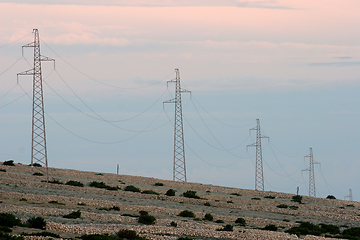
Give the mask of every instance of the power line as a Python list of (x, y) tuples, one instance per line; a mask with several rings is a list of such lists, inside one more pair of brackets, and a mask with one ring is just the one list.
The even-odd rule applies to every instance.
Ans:
[(63, 58), (57, 53), (48, 45), (42, 40), (43, 43), (56, 55), (68, 65), (75, 70), (88, 78), (96, 82), (109, 87), (126, 90), (137, 89), (141, 89), (150, 87), (159, 83), (163, 81), (173, 74), (172, 73), (168, 75), (168, 76), (156, 82), (145, 86), (137, 87), (121, 87), (106, 83), (105, 83), (94, 78), (85, 73), (74, 66), (67, 61)]
[[(57, 93), (56, 93), (54, 89), (52, 89), (56, 94), (57, 95), (72, 107), (78, 111), (94, 119), (107, 122), (112, 122), (110, 123), (117, 122), (122, 122), (134, 119), (139, 116), (143, 114), (149, 110), (158, 102), (159, 102), (166, 92), (166, 91), (163, 92), (160, 97), (147, 108), (143, 111), (132, 117), (126, 119), (116, 120), (109, 120), (104, 118), (97, 113), (87, 104), (83, 101), (80, 97), (69, 85), (65, 80), (59, 73), (59, 72), (55, 70), (55, 71), (60, 78), (71, 92), (92, 112), (99, 117), (99, 118), (89, 115), (80, 110), (73, 105), (71, 104), (62, 97)], [(47, 85), (50, 87), (48, 84)]]
[(11, 66), (7, 68), (7, 69), (0, 73), (0, 77), (1, 76), (14, 66), (18, 61), (21, 61), (19, 60), (23, 57), (20, 57), (20, 58), (16, 60), (13, 64), (9, 65)]
[[(109, 145), (121, 143), (132, 139), (144, 132), (146, 132), (145, 130), (149, 127), (158, 119), (162, 112), (159, 113), (154, 120), (143, 129), (145, 131), (141, 132), (138, 132), (132, 136), (128, 138), (118, 141), (108, 142), (104, 142), (92, 140), (88, 138), (86, 138), (70, 130), (57, 121), (50, 115), (46, 112), (45, 111), (45, 115), (51, 119), (56, 124), (67, 132), (83, 140), (94, 143), (98, 144)], [(25, 96), (26, 94), (28, 98), (31, 99), (31, 98), (28, 93), (28, 92), (25, 91), (24, 88), (19, 85), (22, 90), (24, 93)], [(161, 125), (158, 127), (151, 130), (152, 131), (159, 129), (163, 127), (170, 122), (166, 122), (162, 125)]]
[(215, 120), (220, 123), (226, 126), (233, 128), (242, 128), (247, 127), (251, 125), (252, 125), (252, 123), (242, 126), (233, 126), (225, 123), (215, 117), (202, 106), (196, 99), (192, 94), (192, 97), (191, 102), (193, 98), (201, 108), (210, 116)]
[(1, 45), (0, 48), (2, 48), (10, 45), (23, 39), (27, 37), (32, 34), (32, 32), (18, 39), (4, 45)]

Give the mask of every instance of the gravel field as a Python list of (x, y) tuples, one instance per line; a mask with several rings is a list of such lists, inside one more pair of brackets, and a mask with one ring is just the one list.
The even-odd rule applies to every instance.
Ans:
[[(0, 165), (0, 169), (7, 170), (0, 172), (0, 212), (12, 213), (25, 222), (28, 218), (40, 216), (47, 220), (46, 231), (57, 233), (63, 238), (71, 238), (78, 237), (84, 234), (113, 234), (122, 229), (134, 230), (140, 235), (149, 239), (178, 239), (181, 235), (196, 239), (298, 239), (298, 236), (285, 233), (284, 230), (297, 226), (302, 221), (307, 221), (316, 224), (325, 223), (345, 227), (360, 227), (360, 203), (341, 200), (314, 198), (303, 196), (302, 204), (291, 201), (293, 194), (248, 190), (193, 183), (186, 183), (142, 177), (79, 171), (74, 170), (49, 168), (50, 180), (57, 180), (65, 183), (71, 180), (82, 182), (85, 187), (79, 187), (62, 184), (46, 183), (46, 176), (32, 176), (32, 171), (37, 172), (40, 168), (17, 164), (13, 166)], [(147, 225), (138, 223), (138, 217), (141, 210), (148, 212), (156, 218), (155, 224)], [(133, 185), (141, 190), (152, 190), (160, 195), (145, 194), (138, 192), (124, 191), (125, 186)], [(107, 190), (88, 186), (91, 181), (103, 182), (109, 186), (118, 188), (118, 190)], [(189, 190), (194, 190), (201, 199), (187, 198), (181, 194)], [(78, 209), (81, 213), (81, 218), (69, 219), (62, 217)], [(196, 218), (185, 218), (177, 215), (184, 210), (195, 212)], [(22, 227), (14, 227), (13, 234), (27, 232), (40, 231)], [(240, 217), (246, 220), (246, 226), (235, 225), (235, 220)], [(271, 231), (261, 230), (268, 225), (274, 225), (278, 227), (278, 231)], [(217, 231), (227, 224), (233, 225), (233, 231)], [(176, 189), (176, 196), (165, 196), (167, 189)], [(299, 238), (306, 239), (327, 239), (323, 237), (307, 235)], [(207, 212), (214, 217), (213, 221), (202, 220)], [(27, 236), (26, 239), (47, 239), (50, 237), (41, 237)], [(119, 207), (121, 211), (103, 210), (115, 206)], [(278, 208), (279, 204), (285, 204), (294, 208)], [(154, 186), (155, 183), (162, 183), (164, 186)], [(177, 227), (171, 226), (172, 221), (176, 223)], [(215, 223), (221, 219), (224, 223)]]

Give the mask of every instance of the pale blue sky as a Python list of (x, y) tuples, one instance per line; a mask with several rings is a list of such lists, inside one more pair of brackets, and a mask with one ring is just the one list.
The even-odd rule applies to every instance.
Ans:
[[(88, 1), (75, 1), (70, 6), (66, 0), (44, 5), (39, 1), (28, 4), (24, 1), (12, 2), (0, 1), (1, 32), (0, 41), (0, 133), (0, 160), (13, 159), (17, 162), (29, 163), (31, 140), (31, 101), (20, 87), (31, 93), (31, 77), (21, 77), (16, 86), (16, 73), (29, 69), (32, 62), (32, 49), (26, 49), (21, 59), (21, 45), (33, 41), (32, 28), (39, 28), (42, 54), (56, 59), (56, 72), (51, 63), (43, 63), (47, 139), (48, 143), (49, 166), (115, 173), (117, 164), (121, 165), (121, 173), (172, 179), (173, 128), (168, 118), (174, 117), (174, 107), (169, 104), (163, 106), (162, 102), (171, 98), (175, 87), (165, 82), (175, 77), (174, 69), (179, 68), (183, 86), (193, 93), (183, 95), (183, 105), (188, 181), (254, 189), (254, 148), (245, 149), (255, 138), (255, 134), (249, 135), (249, 129), (256, 126), (255, 119), (259, 118), (264, 134), (270, 137), (270, 142), (263, 140), (265, 190), (295, 193), (298, 185), (301, 194), (308, 195), (308, 173), (300, 171), (308, 167), (308, 161), (303, 158), (309, 154), (309, 146), (314, 149), (314, 160), (321, 163), (315, 171), (317, 196), (324, 197), (331, 194), (343, 200), (351, 187), (356, 201), (360, 198), (357, 185), (359, 179), (359, 138), (360, 40), (358, 11), (360, 3), (354, 0), (336, 1), (266, 1), (213, 1), (209, 3), (202, 1), (163, 1), (133, 1), (130, 8), (127, 1), (102, 1), (100, 6)], [(132, 120), (110, 123), (97, 120), (97, 114), (108, 120)]]

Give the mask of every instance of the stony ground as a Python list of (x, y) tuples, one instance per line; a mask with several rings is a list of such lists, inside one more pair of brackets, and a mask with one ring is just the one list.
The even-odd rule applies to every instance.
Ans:
[[(13, 166), (0, 166), (4, 171), (0, 171), (0, 212), (6, 212), (13, 213), (24, 221), (35, 216), (42, 216), (47, 222), (46, 231), (57, 233), (63, 238), (74, 238), (84, 234), (101, 233), (113, 234), (121, 229), (130, 229), (149, 239), (176, 239), (180, 236), (201, 239), (298, 239), (297, 235), (291, 235), (283, 232), (288, 228), (299, 225), (299, 221), (308, 221), (316, 224), (323, 223), (341, 226), (360, 227), (360, 203), (354, 202), (307, 197), (303, 196), (302, 205), (291, 201), (293, 195), (282, 193), (247, 190), (194, 183), (185, 183), (142, 177), (49, 168), (50, 180), (57, 180), (65, 183), (71, 180), (82, 182), (86, 186), (80, 187), (48, 183), (45, 176), (32, 176), (32, 172), (39, 172), (40, 168), (17, 164)], [(156, 222), (152, 225), (146, 225), (136, 222), (141, 209), (156, 217)], [(103, 182), (110, 186), (116, 186), (120, 188), (117, 192), (88, 186), (91, 181)], [(128, 185), (132, 185), (142, 190), (153, 190), (160, 195), (137, 193), (122, 190)], [(75, 219), (65, 219), (64, 215), (77, 210), (81, 210), (81, 218)], [(196, 218), (184, 218), (177, 215), (183, 210), (190, 210), (196, 214)], [(186, 190), (194, 190), (201, 199), (194, 199), (181, 196)], [(20, 227), (15, 227), (13, 234), (37, 231), (37, 230)], [(273, 224), (280, 228), (277, 232), (265, 231), (260, 228)], [(216, 231), (227, 224), (234, 226), (234, 231)], [(240, 217), (246, 219), (246, 226), (235, 225), (235, 220)], [(169, 188), (176, 189), (176, 196), (171, 197), (164, 195)], [(279, 203), (298, 207), (298, 209), (278, 208)], [(214, 216), (214, 221), (202, 220), (207, 212)], [(107, 211), (100, 208), (110, 208), (115, 206), (119, 207), (121, 211)], [(326, 239), (309, 235), (301, 238), (308, 239)], [(163, 186), (154, 186), (155, 183), (163, 183)], [(216, 223), (216, 220), (223, 220), (225, 223)], [(177, 223), (177, 227), (171, 226), (171, 222)], [(276, 198), (265, 198), (269, 196)]]

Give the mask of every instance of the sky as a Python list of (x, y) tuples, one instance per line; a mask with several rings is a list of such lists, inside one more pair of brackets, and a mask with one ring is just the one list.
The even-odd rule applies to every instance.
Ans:
[(313, 148), (315, 165), (316, 196), (324, 198), (329, 194), (343, 200), (351, 188), (354, 200), (359, 201), (360, 163), (359, 133), (360, 129), (360, 30), (359, 0), (298, 0), (177, 0), (104, 0), (100, 1), (66, 0), (45, 1), (41, 0), (0, 0), (0, 161), (11, 160), (28, 165), (31, 161), (32, 78), (28, 76), (17, 77), (17, 73), (33, 68), (33, 48), (21, 48), (34, 40), (32, 29), (39, 29), (42, 55), (55, 59), (55, 63), (42, 62), (46, 130), (49, 166), (107, 173), (116, 173), (116, 165), (120, 164), (120, 174), (137, 175), (172, 180), (173, 159), (174, 105), (162, 103), (174, 97), (174, 84), (166, 82), (175, 78), (175, 69), (179, 68), (182, 88), (192, 91), (182, 95), (187, 181), (248, 189), (255, 188), (255, 147), (249, 147), (256, 139), (256, 132), (248, 130), (256, 126), (256, 119), (260, 119), (261, 133), (269, 137), (262, 139), (265, 190), (292, 193), (299, 187), (301, 195), (308, 195), (309, 168), (309, 148)]

